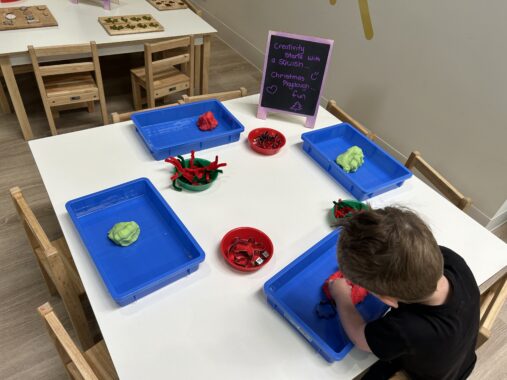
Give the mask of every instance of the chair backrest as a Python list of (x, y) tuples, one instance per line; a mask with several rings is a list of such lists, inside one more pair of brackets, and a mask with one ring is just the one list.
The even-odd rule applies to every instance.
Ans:
[(413, 151), (404, 165), (409, 169), (415, 168), (435, 186), (446, 198), (462, 210), (464, 210), (470, 206), (472, 202), (471, 198), (465, 196), (437, 171), (430, 165), (426, 162), (418, 151)]
[(362, 124), (351, 116), (338, 106), (334, 100), (329, 100), (326, 107), (326, 110), (342, 121), (348, 123), (372, 140), (376, 140), (376, 135), (368, 129)]
[(42, 261), (46, 261), (48, 257), (57, 254), (57, 250), (51, 243), (36, 217), (24, 198), (20, 188), (18, 187), (14, 187), (10, 189), (11, 197), (26, 233), (29, 241), (34, 251), (40, 251), (44, 252), (44, 256), (41, 257)]
[[(153, 78), (156, 73), (181, 64), (183, 68), (182, 72), (183, 72), (193, 79), (193, 53), (194, 39), (191, 35), (186, 37), (179, 38), (153, 43), (145, 43), (144, 47), (146, 78), (146, 83), (153, 83)], [(152, 54), (159, 53), (160, 58), (154, 58)]]
[(69, 261), (62, 252), (59, 252), (57, 248), (49, 239), (32, 210), (24, 198), (20, 188), (14, 187), (10, 189), (11, 197), (26, 233), (31, 246), (36, 258), (41, 265), (43, 270), (43, 274), (47, 274), (59, 293), (63, 290), (67, 293), (72, 290), (74, 292), (79, 293), (82, 288), (81, 281), (75, 269), (74, 263)]
[(181, 104), (190, 103), (199, 101), (203, 100), (216, 99), (222, 101), (230, 100), (233, 99), (243, 97), (247, 95), (247, 91), (245, 87), (241, 87), (237, 90), (229, 91), (200, 95), (192, 96), (183, 95), (181, 100), (177, 101)]
[(91, 380), (98, 380), (98, 377), (86, 359), (83, 353), (76, 345), (62, 324), (49, 303), (46, 303), (39, 307), (38, 311), (47, 329), (49, 334), (52, 339), (65, 368), (71, 377), (75, 379), (74, 374), (71, 373), (67, 367), (69, 363), (73, 363), (82, 379)]
[(115, 123), (131, 120), (131, 116), (136, 113), (140, 112), (144, 112), (149, 110), (166, 108), (176, 106), (180, 104), (176, 103), (173, 103), (175, 104), (168, 104), (161, 106), (145, 109), (141, 111), (132, 111), (123, 113), (119, 113), (115, 112), (111, 114), (112, 119), (114, 124)]
[[(90, 347), (93, 342), (93, 337), (90, 331), (87, 319), (80, 300), (80, 296), (84, 291), (82, 284), (73, 262), (50, 241), (33, 212), (25, 200), (19, 187), (10, 188), (11, 197), (22, 223), (44, 278), (48, 286), (50, 293), (54, 295), (59, 294), (67, 310), (73, 326), (83, 347)], [(64, 249), (60, 245), (60, 250)]]
[[(44, 88), (44, 83), (43, 78), (47, 76), (82, 73), (85, 72), (94, 72), (97, 83), (101, 86), (102, 82), (101, 72), (96, 43), (93, 41), (88, 44), (68, 45), (44, 47), (38, 47), (28, 46), (28, 49), (36, 79), (40, 89)], [(76, 55), (80, 57), (83, 55), (91, 55), (91, 61), (64, 63), (60, 62), (76, 59)], [(41, 65), (40, 58), (49, 58), (59, 61), (55, 64), (45, 64)]]

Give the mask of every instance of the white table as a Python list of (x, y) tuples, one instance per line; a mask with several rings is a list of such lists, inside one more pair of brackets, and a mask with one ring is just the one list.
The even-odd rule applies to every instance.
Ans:
[[(49, 46), (87, 43), (94, 40), (97, 44), (100, 55), (107, 55), (129, 53), (143, 50), (143, 44), (150, 41), (187, 35), (196, 35), (196, 44), (201, 45), (196, 51), (196, 72), (200, 78), (195, 82), (200, 84), (201, 93), (207, 93), (210, 46), (210, 34), (215, 33), (215, 29), (189, 9), (165, 11), (159, 11), (145, 0), (121, 0), (119, 4), (113, 3), (110, 11), (103, 9), (101, 0), (83, 1), (76, 5), (69, 0), (24, 0), (18, 2), (1, 4), (0, 8), (39, 5), (43, 4), (47, 6), (57, 21), (59, 26), (5, 31), (0, 31), (0, 68), (4, 76), (9, 94), (13, 104), (24, 138), (28, 140), (33, 137), (31, 128), (13, 72), (12, 66), (30, 63), (27, 49), (27, 45), (40, 46)], [(98, 17), (119, 15), (142, 14), (152, 14), (165, 29), (163, 32), (143, 33), (115, 36), (110, 36), (98, 22)], [(1, 108), (5, 111), (7, 106), (0, 103)]]
[[(239, 142), (200, 152), (199, 157), (213, 159), (216, 154), (228, 164), (214, 185), (203, 193), (175, 192), (170, 180), (171, 165), (154, 161), (135, 131), (134, 124), (127, 122), (31, 141), (30, 146), (59, 221), (70, 248), (117, 371), (122, 379), (342, 379), (354, 377), (376, 360), (374, 356), (355, 349), (343, 360), (330, 365), (266, 303), (262, 288), (267, 280), (330, 232), (326, 217), (334, 199), (351, 197), (302, 151), (300, 136), (305, 130), (302, 118), (287, 115), (271, 116), (265, 121), (255, 118), (258, 95), (223, 103), (246, 126)], [(179, 216), (208, 255), (198, 271), (125, 307), (118, 307), (107, 292), (65, 209), (66, 201), (140, 177), (148, 177)], [(400, 188), (371, 199), (372, 206), (399, 204), (413, 208), (430, 224), (438, 242), (463, 255), (480, 285), (507, 266), (507, 245), (501, 241), (414, 176)], [(231, 270), (219, 254), (219, 240), (228, 230), (239, 226), (254, 226), (266, 232), (274, 243), (275, 253), (271, 261), (258, 272), (245, 275)], [(246, 135), (255, 127), (271, 126), (287, 136), (287, 144), (279, 154), (269, 157), (256, 154), (247, 147)], [(337, 124), (335, 117), (321, 108), (315, 128)]]

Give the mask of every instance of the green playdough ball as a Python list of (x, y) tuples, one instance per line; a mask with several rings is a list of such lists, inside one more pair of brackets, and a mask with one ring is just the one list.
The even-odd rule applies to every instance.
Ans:
[(108, 233), (108, 238), (118, 245), (123, 246), (128, 246), (133, 243), (138, 239), (140, 232), (140, 228), (138, 224), (133, 221), (128, 222), (120, 222), (114, 225)]
[(364, 162), (364, 156), (363, 152), (361, 148), (357, 146), (352, 146), (345, 152), (339, 155), (336, 159), (336, 163), (342, 167), (344, 171), (348, 173), (357, 171)]

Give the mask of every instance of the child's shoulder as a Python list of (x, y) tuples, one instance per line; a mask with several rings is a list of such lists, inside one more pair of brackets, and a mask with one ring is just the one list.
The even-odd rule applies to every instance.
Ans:
[(444, 258), (444, 274), (451, 283), (454, 298), (458, 300), (461, 299), (477, 300), (480, 296), (479, 289), (474, 276), (466, 261), (458, 254), (452, 250), (444, 246), (440, 246), (440, 249)]

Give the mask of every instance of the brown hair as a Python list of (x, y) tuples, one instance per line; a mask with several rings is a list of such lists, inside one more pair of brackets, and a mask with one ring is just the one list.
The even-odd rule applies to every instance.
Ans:
[(341, 231), (338, 246), (338, 260), (340, 269), (346, 278), (370, 291), (380, 295), (389, 296), (405, 302), (418, 302), (430, 296), (436, 289), (437, 283), (443, 274), (443, 258), (439, 248), (428, 226), (413, 212), (407, 209), (395, 207), (387, 207), (382, 209), (362, 211), (340, 220)]

